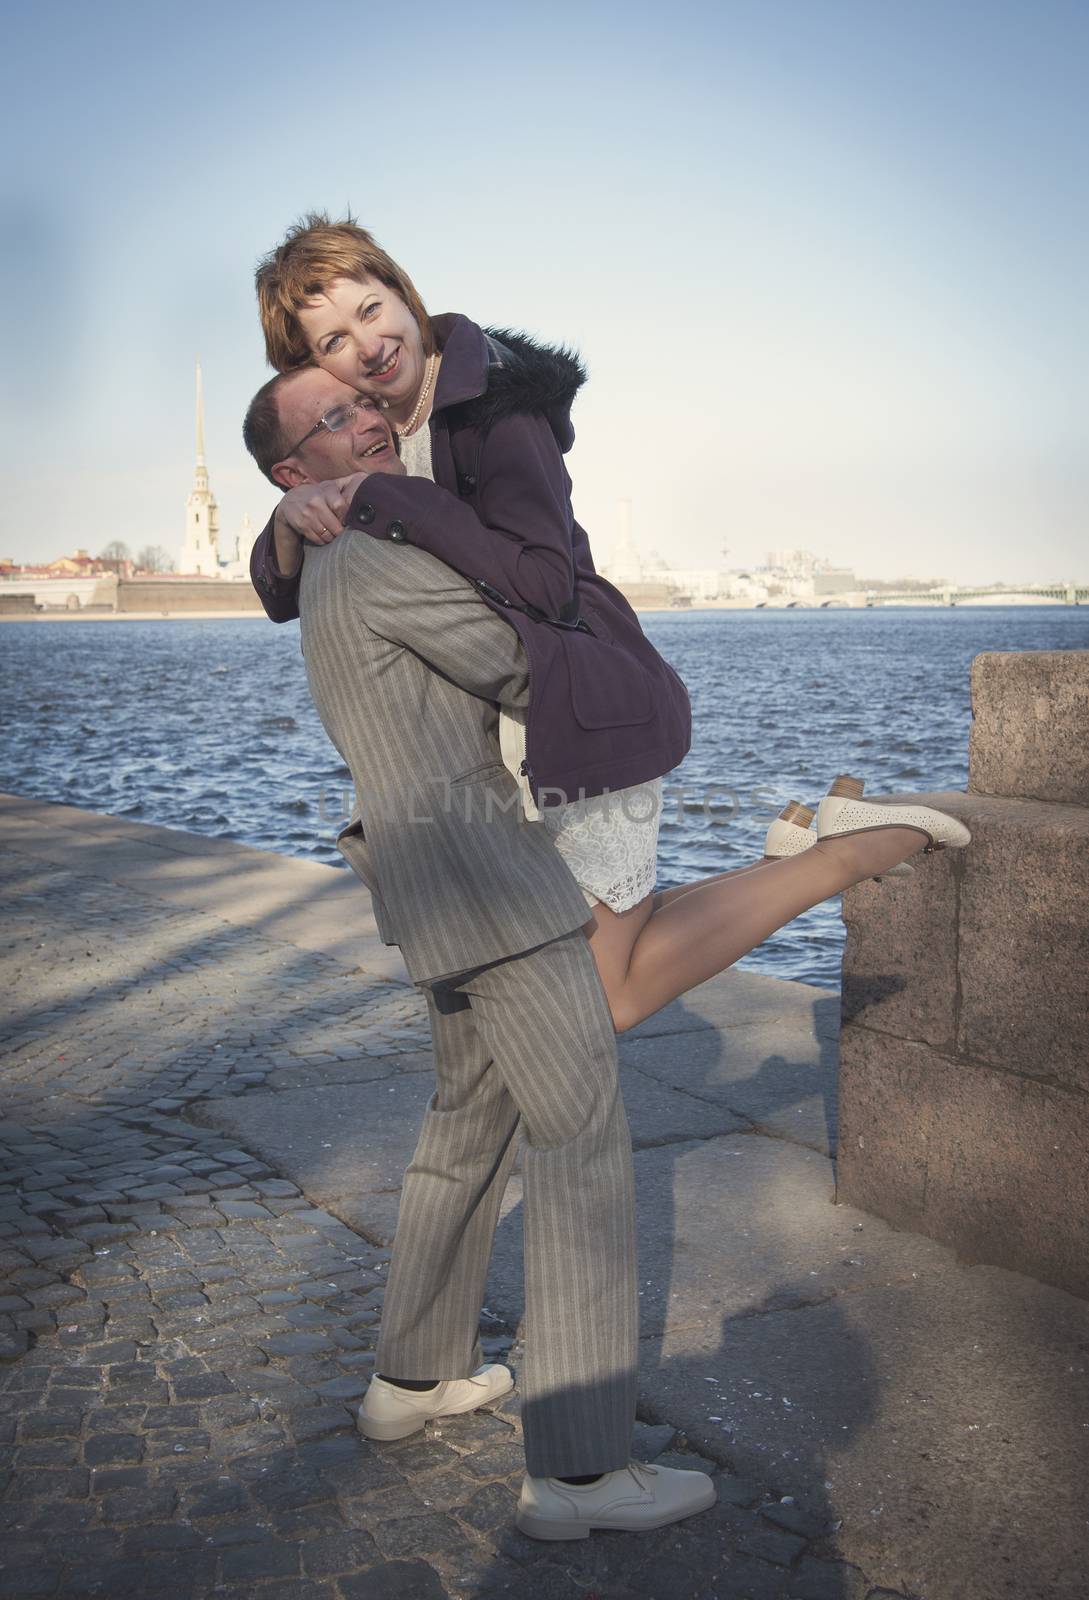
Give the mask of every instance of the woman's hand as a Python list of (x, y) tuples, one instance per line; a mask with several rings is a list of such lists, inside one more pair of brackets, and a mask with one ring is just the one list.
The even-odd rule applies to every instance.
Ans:
[(367, 474), (360, 472), (339, 479), (300, 485), (285, 493), (276, 511), (276, 534), (288, 531), (299, 539), (316, 544), (326, 544), (342, 532), (351, 502)]

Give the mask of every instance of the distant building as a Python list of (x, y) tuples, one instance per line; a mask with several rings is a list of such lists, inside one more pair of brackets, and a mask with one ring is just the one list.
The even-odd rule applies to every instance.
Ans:
[[(253, 528), (250, 516), (247, 512), (243, 517), (240, 529), (230, 543), (230, 554), (220, 561), (220, 575), (227, 578), (248, 578), (250, 555), (257, 536)], [(220, 550), (224, 554), (224, 542), (221, 537)]]
[(813, 577), (813, 587), (812, 591), (815, 596), (825, 596), (854, 591), (859, 587), (853, 569), (833, 569), (829, 568), (818, 572)]
[(43, 571), (55, 576), (96, 576), (104, 571), (109, 570), (101, 560), (90, 556), (86, 550), (78, 548), (71, 556), (63, 556), (45, 565)]
[(810, 579), (822, 564), (820, 559), (808, 551), (795, 549), (781, 549), (767, 552), (766, 564), (769, 569), (790, 579)]
[(204, 447), (204, 411), (201, 366), (198, 358), (196, 366), (196, 460), (193, 486), (186, 502), (185, 537), (178, 568), (179, 574), (212, 577), (220, 576), (218, 506), (210, 487)]

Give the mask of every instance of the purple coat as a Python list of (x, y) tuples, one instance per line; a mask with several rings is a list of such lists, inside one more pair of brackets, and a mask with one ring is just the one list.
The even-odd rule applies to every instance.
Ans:
[[(432, 320), (443, 355), (430, 424), (434, 483), (424, 478), (372, 473), (354, 496), (342, 538), (351, 530), (424, 548), (474, 583), (487, 603), (516, 629), (528, 654), (530, 683), (525, 771), (536, 801), (543, 805), (624, 788), (665, 774), (683, 760), (692, 738), (690, 705), (684, 683), (647, 640), (629, 603), (595, 570), (586, 534), (574, 519), (564, 455), (575, 439), (569, 409), (586, 373), (570, 352), (543, 347), (510, 330), (485, 331), (465, 317), (445, 315)], [(253, 547), (251, 577), (271, 620), (282, 622), (298, 617), (298, 580), (279, 575), (271, 519)]]

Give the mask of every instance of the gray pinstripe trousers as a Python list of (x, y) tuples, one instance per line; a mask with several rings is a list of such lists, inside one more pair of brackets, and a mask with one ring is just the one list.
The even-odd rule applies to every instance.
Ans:
[(521, 1378), (526, 1469), (533, 1476), (569, 1476), (615, 1470), (629, 1461), (635, 1405), (638, 1306), (631, 1141), (618, 1083), (616, 1042), (609, 1009), (585, 936), (579, 930), (528, 952), (427, 986), (438, 1084), (404, 1180), (375, 1369), (399, 1378), (460, 1378), (481, 1364), (478, 1324), (499, 1206), (520, 1136), (524, 1132), (525, 1361)]

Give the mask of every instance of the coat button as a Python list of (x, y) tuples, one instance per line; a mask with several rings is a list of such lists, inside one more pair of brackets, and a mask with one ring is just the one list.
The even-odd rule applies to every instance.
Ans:
[(477, 481), (475, 476), (471, 474), (462, 474), (459, 479), (459, 492), (463, 495), (468, 495), (472, 493), (476, 486)]
[(370, 503), (364, 503), (358, 508), (357, 517), (360, 525), (366, 526), (374, 521), (376, 514), (375, 508)]
[(406, 530), (404, 524), (398, 520), (394, 520), (389, 523), (387, 530), (390, 539), (397, 542), (403, 542), (406, 538)]

